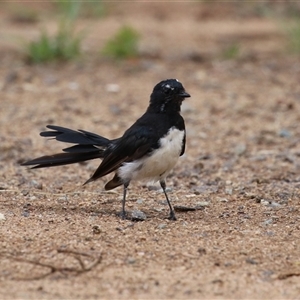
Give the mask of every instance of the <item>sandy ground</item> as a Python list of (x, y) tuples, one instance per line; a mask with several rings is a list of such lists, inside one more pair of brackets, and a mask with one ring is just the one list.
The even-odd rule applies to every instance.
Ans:
[[(89, 29), (84, 44), (84, 57), (76, 62), (64, 64), (58, 63), (37, 66), (26, 64), (18, 51), (20, 45), (15, 42), (19, 37), (38, 37), (40, 24), (23, 24), (12, 22), (9, 11), (1, 11), (0, 74), (0, 214), (0, 299), (143, 299), (194, 299), (198, 298), (297, 299), (300, 294), (299, 170), (300, 164), (300, 64), (299, 57), (286, 53), (286, 40), (281, 28), (274, 19), (246, 15), (217, 6), (214, 11), (197, 3), (177, 4), (172, 12), (168, 4), (142, 3), (114, 6), (103, 19), (81, 20), (80, 27)], [(198, 209), (194, 211), (177, 212), (178, 221), (167, 221), (168, 208), (161, 190), (134, 182), (130, 187), (127, 205), (128, 211), (141, 210), (148, 218), (141, 222), (124, 221), (116, 217), (121, 208), (122, 188), (105, 193), (103, 187), (109, 176), (89, 185), (82, 186), (98, 165), (99, 161), (42, 170), (30, 170), (19, 165), (22, 161), (57, 152), (67, 145), (44, 139), (38, 135), (49, 124), (89, 130), (111, 138), (117, 137), (145, 111), (153, 85), (165, 78), (178, 78), (192, 96), (185, 103), (182, 110), (187, 129), (187, 151), (167, 180), (173, 205)], [(99, 50), (114, 32), (124, 23), (133, 25), (141, 34), (141, 58), (117, 63), (99, 57)], [(225, 60), (222, 56), (224, 49), (237, 41), (241, 50), (237, 58)], [(54, 31), (56, 23), (50, 19), (42, 24)], [(118, 85), (119, 91), (111, 92), (111, 84)]]

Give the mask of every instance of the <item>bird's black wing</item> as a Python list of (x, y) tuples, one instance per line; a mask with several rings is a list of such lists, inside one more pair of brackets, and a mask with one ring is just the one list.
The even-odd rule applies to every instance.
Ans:
[(186, 138), (186, 133), (184, 130), (184, 137), (183, 138), (181, 151), (180, 156), (182, 156), (185, 152)]
[(148, 126), (133, 126), (128, 130), (127, 130), (123, 136), (119, 139), (117, 141), (112, 147), (107, 149), (107, 154), (104, 153), (104, 158), (102, 162), (93, 175), (86, 183), (91, 182), (116, 170), (125, 162), (129, 162), (138, 159), (142, 157), (151, 151), (156, 141), (155, 138), (156, 136), (152, 127)]

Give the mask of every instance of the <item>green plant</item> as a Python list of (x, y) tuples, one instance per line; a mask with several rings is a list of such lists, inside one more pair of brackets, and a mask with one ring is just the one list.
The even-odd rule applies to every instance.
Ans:
[(102, 1), (100, 0), (96, 1), (92, 1), (84, 2), (84, 4), (82, 8), (81, 15), (82, 17), (91, 18), (103, 17), (106, 13), (106, 8)]
[(288, 36), (289, 48), (291, 51), (291, 52), (300, 54), (300, 19), (298, 18), (290, 22), (286, 27), (286, 31)]
[(118, 59), (122, 59), (132, 57), (136, 57), (138, 54), (138, 47), (139, 35), (136, 30), (128, 26), (123, 26), (116, 34), (113, 38), (109, 40), (103, 49), (102, 53), (107, 56)]
[(65, 19), (75, 20), (78, 16), (80, 12), (82, 5), (82, 1), (78, 0), (57, 0), (56, 2), (58, 9), (59, 12), (62, 16), (64, 20)]
[(28, 56), (30, 61), (34, 63), (38, 63), (47, 62), (55, 60), (70, 60), (76, 57), (80, 54), (80, 46), (82, 38), (82, 35), (75, 34), (73, 30), (72, 23), (68, 22), (62, 22), (56, 35), (52, 37), (44, 30), (38, 40), (33, 42), (29, 43), (28, 48)]
[(232, 43), (224, 49), (222, 53), (222, 57), (225, 59), (234, 59), (238, 57), (240, 53), (240, 47), (238, 43)]
[(70, 0), (57, 0), (56, 3), (57, 8), (59, 13), (65, 17), (71, 19), (75, 19), (79, 16), (84, 17), (100, 17), (104, 15), (105, 13), (105, 8), (102, 1), (101, 0), (95, 1)]

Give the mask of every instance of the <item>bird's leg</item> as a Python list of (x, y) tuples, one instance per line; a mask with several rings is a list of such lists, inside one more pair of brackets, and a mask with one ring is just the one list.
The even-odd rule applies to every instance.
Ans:
[(177, 220), (175, 214), (175, 212), (169, 200), (168, 196), (166, 192), (166, 185), (165, 180), (160, 180), (160, 182), (161, 188), (162, 188), (166, 198), (170, 210), (169, 219), (174, 221)]
[(120, 214), (120, 215), (123, 220), (126, 219), (126, 214), (125, 207), (126, 199), (127, 189), (129, 185), (129, 182), (125, 182), (123, 186), (124, 186), (123, 193), (122, 206), (122, 210)]

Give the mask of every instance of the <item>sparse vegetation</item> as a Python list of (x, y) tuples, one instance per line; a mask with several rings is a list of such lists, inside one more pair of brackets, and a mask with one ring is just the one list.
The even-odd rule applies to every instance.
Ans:
[(286, 26), (286, 31), (288, 36), (289, 48), (291, 52), (295, 53), (300, 54), (300, 19), (298, 18), (297, 18), (290, 22), (288, 26)]
[(46, 30), (42, 30), (40, 37), (35, 41), (29, 43), (27, 51), (30, 62), (39, 63), (47, 62), (55, 60), (65, 60), (63, 61), (71, 60), (79, 56), (81, 49), (81, 42), (83, 38), (83, 33), (79, 34), (74, 31), (75, 23), (80, 11), (82, 3), (81, 1), (64, 0), (59, 0), (57, 4), (59, 8), (60, 15), (60, 19), (57, 33), (52, 37)]
[(61, 14), (70, 19), (74, 19), (78, 17), (78, 16), (85, 17), (100, 17), (104, 15), (105, 13), (105, 9), (102, 1), (101, 0), (95, 1), (83, 1), (77, 0), (79, 1), (69, 0), (59, 0), (56, 2), (58, 10)]
[(75, 20), (78, 16), (82, 6), (82, 1), (66, 0), (59, 0), (56, 2), (59, 13), (61, 14), (63, 19)]
[(83, 17), (88, 17), (86, 18), (92, 17), (96, 18), (99, 17), (103, 17), (106, 13), (106, 8), (102, 1), (101, 1), (97, 0), (99, 1), (84, 2), (84, 4), (82, 8), (81, 15)]
[(80, 47), (81, 41), (83, 37), (82, 34), (75, 34), (73, 28), (72, 23), (68, 22), (61, 22), (57, 33), (55, 36), (51, 36), (44, 30), (41, 34), (38, 40), (29, 43), (28, 48), (28, 52), (29, 60), (34, 63), (40, 63), (47, 62), (55, 60), (68, 60), (76, 58), (80, 53)]
[(128, 26), (123, 26), (116, 34), (113, 38), (108, 41), (104, 48), (102, 52), (105, 56), (108, 56), (117, 59), (123, 59), (132, 57), (136, 57), (138, 54), (138, 46), (139, 36), (138, 32), (134, 29)]
[(26, 50), (27, 50), (29, 61), (36, 63), (41, 63), (56, 60), (71, 60), (79, 56), (81, 49), (81, 42), (83, 38), (83, 34), (76, 33), (74, 29), (75, 25), (75, 22), (80, 15), (87, 15), (91, 16), (93, 14), (98, 16), (103, 15), (104, 9), (101, 1), (91, 2), (68, 0), (59, 0), (56, 2), (60, 18), (58, 32), (52, 37), (46, 30), (42, 30), (40, 37), (35, 41), (29, 43)]

